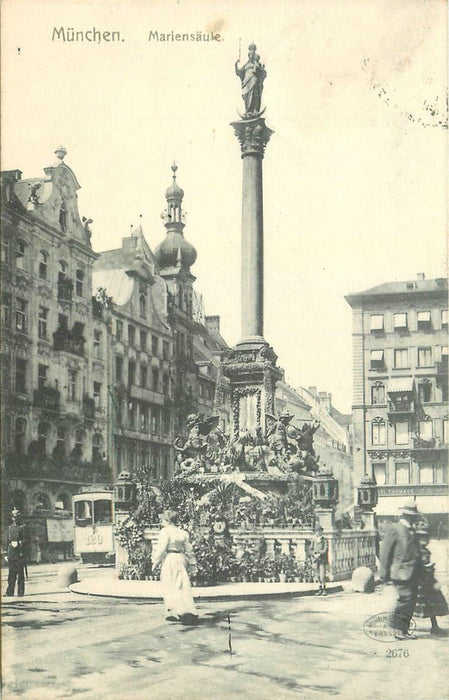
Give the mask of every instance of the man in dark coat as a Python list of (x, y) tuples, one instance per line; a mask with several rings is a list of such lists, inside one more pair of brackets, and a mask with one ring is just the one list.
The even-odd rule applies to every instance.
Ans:
[(401, 508), (399, 522), (393, 524), (387, 531), (380, 550), (380, 578), (384, 581), (391, 581), (396, 588), (397, 596), (393, 617), (396, 638), (402, 640), (416, 639), (415, 635), (409, 633), (409, 625), (415, 609), (419, 580), (422, 569), (419, 544), (413, 526), (418, 517), (417, 505), (413, 502)]
[(13, 508), (11, 516), (12, 524), (8, 527), (7, 536), (8, 539), (7, 544), (8, 578), (8, 584), (6, 596), (13, 596), (17, 580), (17, 596), (23, 596), (25, 591), (25, 526), (19, 523), (19, 512), (17, 508)]

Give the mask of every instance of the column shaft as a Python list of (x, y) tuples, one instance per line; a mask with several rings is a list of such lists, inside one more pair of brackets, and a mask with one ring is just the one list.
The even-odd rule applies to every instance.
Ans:
[(262, 174), (262, 160), (257, 154), (252, 153), (244, 156), (243, 161), (242, 212), (242, 277), (241, 281), (242, 305), (242, 339), (258, 337), (263, 339), (263, 197)]

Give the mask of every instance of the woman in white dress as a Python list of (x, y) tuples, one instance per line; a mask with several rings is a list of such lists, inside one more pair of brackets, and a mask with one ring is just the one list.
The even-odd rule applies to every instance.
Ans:
[(197, 617), (186, 565), (195, 565), (195, 559), (192, 547), (189, 541), (188, 533), (176, 525), (177, 521), (177, 514), (173, 511), (164, 511), (160, 517), (162, 528), (152, 556), (153, 562), (153, 568), (162, 563), (160, 578), (166, 610), (167, 620), (174, 621), (188, 621)]

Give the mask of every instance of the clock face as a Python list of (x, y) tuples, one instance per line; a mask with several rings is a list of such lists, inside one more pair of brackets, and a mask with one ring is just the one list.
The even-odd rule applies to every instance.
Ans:
[(222, 534), (225, 530), (226, 526), (226, 522), (222, 520), (219, 520), (214, 522), (213, 527), (214, 532), (218, 534)]

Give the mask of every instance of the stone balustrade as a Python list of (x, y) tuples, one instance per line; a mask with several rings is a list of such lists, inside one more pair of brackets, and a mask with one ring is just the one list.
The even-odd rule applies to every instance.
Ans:
[[(365, 566), (374, 570), (376, 566), (376, 530), (364, 528), (343, 530), (331, 529), (325, 530), (324, 534), (329, 543), (329, 568), (328, 573), (330, 581), (335, 581), (350, 578), (354, 569), (360, 566)], [(230, 534), (236, 547), (241, 548), (252, 546), (256, 547), (261, 539), (265, 539), (267, 556), (274, 556), (275, 551), (284, 554), (294, 554), (298, 560), (303, 562), (310, 556), (313, 537), (313, 530), (307, 529), (264, 527), (256, 527), (248, 529), (236, 528), (230, 529)], [(153, 546), (158, 539), (159, 529), (155, 527), (148, 527), (145, 531), (145, 539), (151, 541)], [(205, 534), (209, 531), (205, 528)]]

